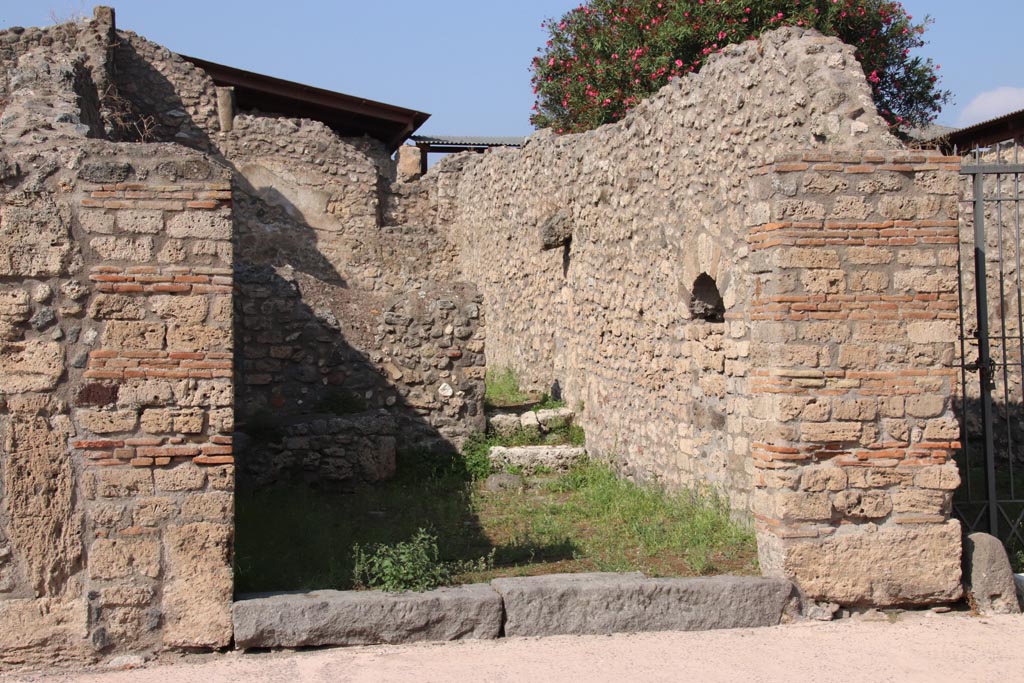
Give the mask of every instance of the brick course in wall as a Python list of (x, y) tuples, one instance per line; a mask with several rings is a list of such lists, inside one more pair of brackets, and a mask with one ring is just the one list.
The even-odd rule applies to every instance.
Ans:
[[(92, 618), (89, 627), (93, 647), (106, 653), (164, 646), (221, 647), (231, 642), (229, 607), (232, 594), (231, 541), (233, 522), (233, 360), (231, 187), (226, 169), (198, 156), (194, 158), (125, 162), (139, 181), (111, 183), (81, 183), (73, 197), (91, 295), (82, 302), (94, 341), (89, 351), (72, 360), (75, 437), (70, 441), (71, 456), (81, 462), (86, 532), (86, 593)], [(88, 167), (90, 174), (116, 171), (124, 166), (102, 159)]]
[[(950, 402), (960, 374), (955, 359), (959, 310), (957, 279), (958, 209), (955, 198), (960, 158), (891, 152), (871, 153), (805, 153), (792, 155), (758, 170), (752, 215), (768, 219), (751, 226), (749, 237), (758, 291), (751, 304), (752, 338), (762, 364), (751, 372), (750, 388), (763, 436), (752, 443), (751, 456), (756, 469), (754, 506), (764, 571), (794, 576), (808, 596), (850, 604), (926, 603), (959, 598), (959, 524), (949, 520), (952, 493), (960, 479), (951, 455), (959, 446), (959, 425)], [(906, 556), (926, 556), (931, 561), (907, 566)]]

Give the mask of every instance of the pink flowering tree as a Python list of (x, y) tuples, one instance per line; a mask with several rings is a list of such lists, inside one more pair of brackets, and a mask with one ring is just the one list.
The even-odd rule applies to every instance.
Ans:
[(814, 28), (854, 46), (880, 113), (896, 132), (931, 123), (951, 95), (937, 86), (937, 65), (910, 52), (924, 44), (922, 36), (931, 19), (915, 23), (899, 2), (888, 0), (590, 0), (557, 19), (544, 22), (551, 35), (532, 62), (532, 78), (536, 100), (530, 122), (537, 128), (552, 128), (561, 133), (581, 132), (620, 119), (642, 100), (674, 78), (699, 70), (708, 57), (731, 43), (756, 39), (762, 32), (786, 25)]

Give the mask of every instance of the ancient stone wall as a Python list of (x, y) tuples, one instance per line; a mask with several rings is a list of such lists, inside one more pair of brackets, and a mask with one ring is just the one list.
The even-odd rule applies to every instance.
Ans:
[(762, 571), (793, 576), (807, 596), (849, 604), (899, 604), (956, 600), (960, 595), (960, 524), (949, 520), (951, 496), (961, 480), (951, 454), (959, 445), (959, 426), (951, 401), (960, 375), (956, 364), (959, 306), (956, 282), (958, 227), (957, 193), (959, 158), (900, 152), (811, 152), (779, 158), (757, 178), (749, 239), (758, 285), (752, 305), (752, 343), (758, 363), (750, 378), (753, 414), (763, 425), (750, 453), (756, 469), (753, 509), (758, 525)]
[[(896, 144), (886, 133), (848, 48), (818, 36), (790, 29), (729, 49), (700, 73), (669, 86), (621, 122), (583, 135), (555, 137), (536, 133), (522, 151), (502, 150), (444, 161), (419, 184), (431, 188), (437, 225), (458, 248), (457, 264), (481, 288), (488, 313), (488, 362), (491, 367), (513, 367), (530, 386), (546, 390), (557, 382), (571, 404), (583, 403), (582, 421), (592, 453), (617, 458), (625, 471), (675, 487), (711, 482), (727, 492), (736, 511), (748, 511), (751, 487), (749, 375), (751, 364), (749, 305), (755, 296), (745, 232), (751, 170), (781, 151), (795, 146), (818, 147)], [(700, 318), (691, 310), (695, 285), (702, 274), (710, 277), (722, 300), (725, 316)]]
[[(201, 156), (184, 154), (179, 147), (141, 149), (82, 140), (72, 150), (20, 151), (9, 162), (18, 168), (2, 203), (5, 398), (1, 535), (7, 551), (0, 565), (0, 621), (4, 621), (5, 657), (55, 656), (49, 647), (69, 657), (164, 646), (223, 646), (230, 641), (231, 557), (233, 468), (230, 185), (226, 171)], [(40, 600), (59, 600), (66, 624), (35, 623), (27, 633), (16, 627), (28, 609), (42, 610)], [(62, 171), (37, 185), (29, 168), (41, 157), (59, 160)]]
[[(948, 520), (950, 493), (959, 479), (949, 458), (958, 436), (950, 403), (955, 326), (956, 160), (905, 155), (875, 113), (861, 69), (846, 46), (813, 34), (787, 28), (726, 51), (697, 74), (667, 87), (619, 123), (576, 136), (534, 135), (522, 151), (500, 151), (443, 162), (417, 184), (433, 197), (428, 213), (458, 249), (457, 264), (481, 289), (488, 314), (488, 362), (513, 368), (536, 389), (559, 385), (570, 404), (581, 404), (589, 452), (614, 460), (625, 473), (675, 488), (709, 485), (727, 494), (736, 512), (756, 521), (764, 570), (794, 577), (811, 597), (851, 604), (889, 604), (957, 599), (959, 592), (959, 526)], [(899, 547), (924, 560), (910, 570)]]
[(267, 430), (252, 434), (277, 418), (283, 435), (305, 422), (330, 420), (331, 416), (364, 413), (370, 424), (379, 425), (375, 411), (384, 410), (391, 415), (392, 433), (378, 433), (383, 451), (391, 453), (391, 466), (363, 468), (365, 448), (326, 444), (298, 460), (287, 454), (288, 468), (268, 467), (271, 453), (293, 453), (272, 435), (268, 451), (257, 453), (243, 468), (256, 481), (267, 481), (266, 473), (294, 469), (300, 460), (306, 477), (316, 477), (313, 463), (346, 462), (356, 467), (324, 466), (324, 483), (378, 479), (376, 472), (393, 470), (395, 449), (449, 450), (471, 432), (482, 430), (483, 316), (475, 288), (454, 278), (447, 245), (434, 228), (389, 211), (385, 220), (384, 200), (393, 166), (380, 144), (369, 140), (344, 140), (319, 122), (238, 115), (231, 132), (218, 135), (215, 142), (235, 170), (237, 258), (238, 406), (240, 426), (254, 442), (267, 439)]
[(100, 11), (95, 21), (77, 24), (76, 42), (51, 49), (69, 27), (55, 27), (53, 41), (30, 39), (4, 72), (7, 93), (0, 128), (5, 150), (0, 157), (0, 361), (4, 380), (0, 397), (0, 662), (11, 663), (75, 660), (168, 647), (222, 647), (231, 639), (233, 472), (232, 234), (230, 173), (220, 162), (177, 145), (128, 145), (99, 140), (107, 131), (98, 87), (111, 75), (104, 41), (112, 30), (112, 16)]

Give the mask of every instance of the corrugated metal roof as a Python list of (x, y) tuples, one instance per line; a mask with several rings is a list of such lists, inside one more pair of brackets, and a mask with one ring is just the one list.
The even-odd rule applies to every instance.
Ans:
[(417, 144), (463, 146), (495, 147), (499, 146), (520, 147), (525, 143), (525, 137), (477, 136), (439, 136), (413, 135), (410, 139)]

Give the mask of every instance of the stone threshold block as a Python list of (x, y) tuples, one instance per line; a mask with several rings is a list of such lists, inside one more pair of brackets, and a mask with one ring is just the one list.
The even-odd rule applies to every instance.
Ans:
[(552, 446), (538, 445), (536, 446), (506, 447), (495, 446), (490, 449), (488, 456), (492, 464), (499, 469), (510, 467), (517, 467), (522, 469), (523, 473), (528, 475), (536, 472), (541, 468), (545, 468), (555, 471), (568, 471), (576, 463), (585, 459), (586, 453), (584, 448), (564, 445)]
[(760, 627), (778, 625), (795, 592), (792, 584), (786, 579), (723, 576), (700, 578), (648, 578), (639, 573), (584, 573), (496, 579), (491, 584), (504, 600), (506, 636), (533, 636), (599, 634), (626, 632), (705, 630)]
[(419, 593), (388, 593), (377, 591), (342, 591), (326, 590), (310, 592), (242, 596), (233, 606), (232, 611), (236, 648), (259, 648), (392, 644), (422, 641), (444, 641), (462, 639), (492, 639), (500, 636), (503, 612), (501, 597), (488, 584), (474, 584)]

